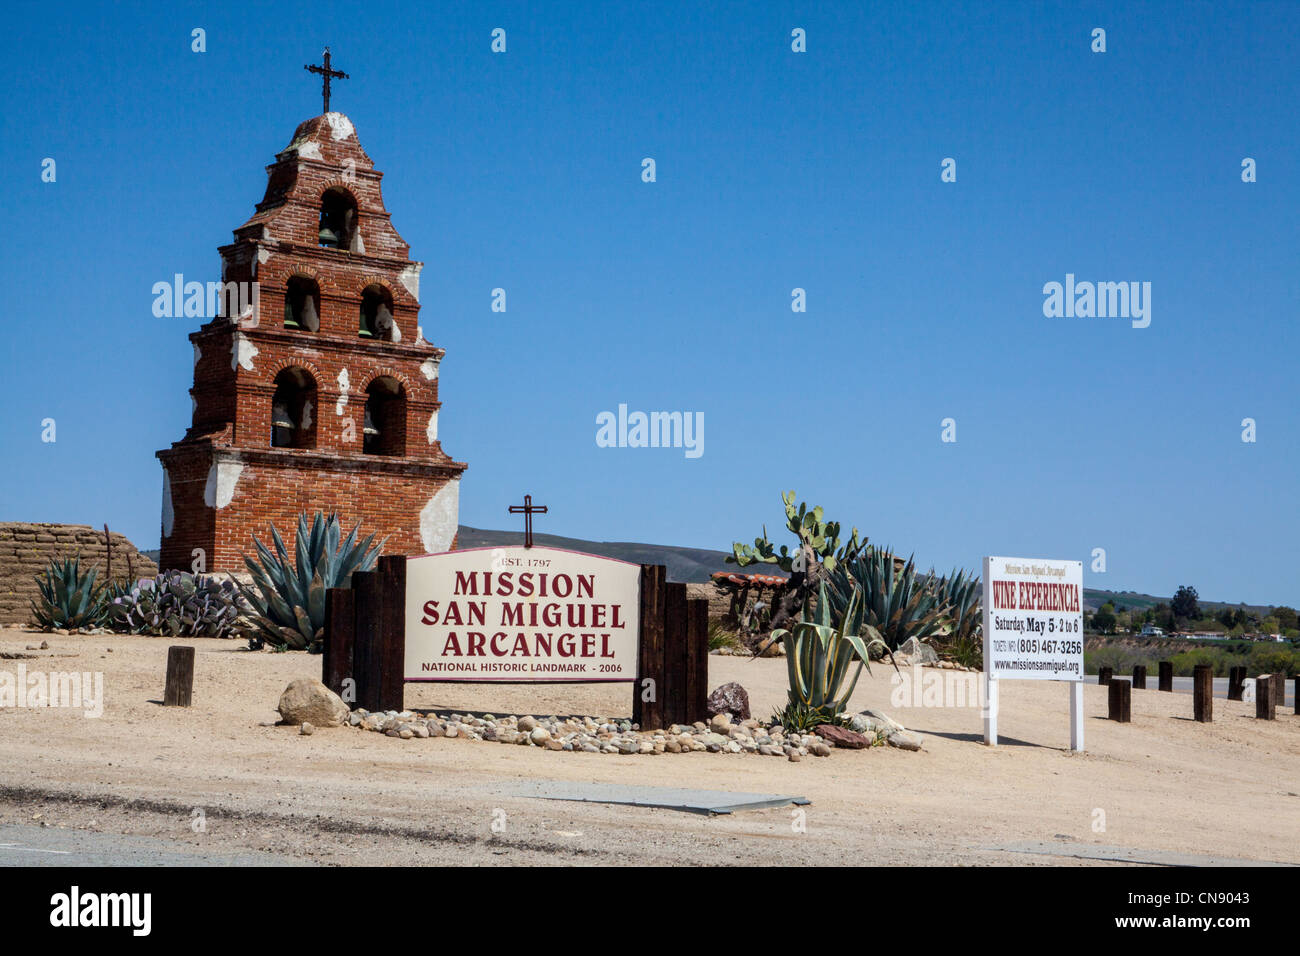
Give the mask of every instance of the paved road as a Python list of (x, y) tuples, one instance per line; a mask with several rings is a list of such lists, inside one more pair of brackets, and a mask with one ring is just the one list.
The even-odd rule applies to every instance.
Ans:
[(29, 825), (0, 825), (0, 866), (38, 867), (43, 866), (296, 866), (305, 862), (271, 854), (245, 851), (228, 853), (198, 851), (181, 843), (164, 839)]
[[(1174, 692), (1189, 694), (1193, 693), (1193, 678), (1176, 676), (1173, 679)], [(1215, 677), (1213, 681), (1213, 693), (1216, 698), (1227, 699), (1228, 677)], [(1279, 712), (1285, 706), (1289, 711), (1293, 710), (1295, 698), (1294, 691), (1294, 680), (1289, 678), (1285, 683), (1285, 704), (1278, 707)], [(1152, 690), (1158, 688), (1158, 675), (1150, 670), (1147, 677), (1147, 689)], [(1115, 675), (1116, 679), (1131, 680), (1131, 675)], [(1089, 682), (1097, 683), (1096, 675), (1089, 675)]]

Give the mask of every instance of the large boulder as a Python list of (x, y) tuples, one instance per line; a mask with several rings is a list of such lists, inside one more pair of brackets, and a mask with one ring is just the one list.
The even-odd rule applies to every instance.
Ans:
[(902, 663), (921, 665), (937, 663), (939, 659), (935, 649), (928, 644), (913, 637), (901, 644), (896, 654)]
[(306, 722), (316, 727), (334, 727), (342, 725), (348, 719), (349, 707), (341, 698), (317, 679), (300, 678), (291, 682), (283, 692), (278, 705), (282, 724), (299, 725)]
[(748, 720), (751, 716), (749, 698), (746, 690), (738, 682), (729, 682), (714, 689), (707, 698), (707, 710), (710, 715), (726, 714), (734, 721)]

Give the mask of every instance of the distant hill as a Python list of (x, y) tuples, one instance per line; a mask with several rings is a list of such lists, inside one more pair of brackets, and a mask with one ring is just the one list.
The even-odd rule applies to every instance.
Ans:
[[(735, 564), (726, 564), (725, 559), (731, 552), (651, 544), (623, 542), (595, 542), (535, 532), (533, 541), (538, 545), (584, 552), (641, 564), (661, 564), (666, 565), (668, 580), (680, 582), (707, 582), (713, 572), (739, 570)], [(492, 547), (522, 544), (523, 536), (520, 531), (496, 531), (460, 526), (458, 544), (460, 548)], [(768, 574), (777, 569), (769, 565), (758, 568), (747, 568), (745, 572), (760, 570)]]
[[(1132, 591), (1115, 591), (1085, 588), (1084, 593), (1084, 605), (1087, 610), (1095, 611), (1108, 602), (1113, 603), (1117, 610), (1133, 608), (1145, 610), (1161, 603), (1168, 605), (1172, 597), (1159, 597)], [(1228, 607), (1241, 608), (1247, 612), (1265, 618), (1274, 606), (1264, 605), (1235, 604), (1230, 602), (1219, 602), (1198, 598), (1198, 604), (1202, 611), (1213, 613)]]
[[(707, 582), (712, 573), (720, 571), (735, 572), (738, 567), (725, 561), (730, 552), (705, 549), (630, 542), (597, 542), (538, 533), (534, 535), (535, 544), (590, 553), (637, 563), (666, 565), (669, 580), (681, 582)], [(1171, 599), (1137, 592), (1084, 588), (1084, 609), (1095, 611), (1109, 601), (1119, 609), (1132, 608), (1144, 610), (1160, 603), (1168, 604)], [(461, 548), (491, 547), (522, 544), (522, 533), (518, 531), (499, 531), (460, 526), (458, 543)], [(1272, 607), (1264, 605), (1241, 605), (1200, 599), (1199, 605), (1212, 613), (1226, 607), (1242, 607), (1249, 613), (1265, 617)], [(747, 567), (744, 572), (781, 573), (773, 564)], [(158, 551), (141, 552), (157, 562)]]

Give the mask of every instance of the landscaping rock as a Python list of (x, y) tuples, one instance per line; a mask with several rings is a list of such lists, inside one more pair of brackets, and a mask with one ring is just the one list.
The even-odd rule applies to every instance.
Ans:
[(888, 738), (889, 745), (909, 751), (918, 751), (922, 749), (923, 739), (921, 735), (914, 732), (902, 730), (891, 734)]
[[(879, 711), (868, 709), (855, 716), (850, 723), (851, 729), (861, 733), (868, 733), (874, 731), (883, 732), (887, 735), (905, 730), (905, 726)], [(866, 718), (860, 721), (859, 718)]]
[(300, 726), (300, 735), (310, 735), (314, 733), (314, 726), (309, 722), (303, 722)]
[(864, 749), (872, 746), (872, 740), (862, 734), (843, 727), (827, 724), (823, 724), (815, 728), (814, 733), (833, 746), (848, 749)]
[(349, 709), (340, 697), (318, 680), (302, 678), (293, 681), (287, 686), (279, 701), (278, 708), (283, 723), (290, 725), (308, 722), (317, 727), (338, 727), (348, 719)]
[(736, 682), (729, 682), (716, 688), (709, 694), (706, 707), (709, 714), (716, 715), (727, 714), (732, 720), (743, 721), (751, 717), (749, 697), (743, 686)]
[(905, 656), (908, 663), (921, 665), (937, 663), (939, 659), (934, 649), (929, 644), (912, 637), (903, 643), (896, 653)]

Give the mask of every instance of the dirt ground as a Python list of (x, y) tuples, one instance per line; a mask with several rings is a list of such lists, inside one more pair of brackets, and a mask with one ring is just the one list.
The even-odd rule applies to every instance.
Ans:
[[(408, 740), (340, 727), (301, 737), (295, 728), (269, 727), (279, 695), (291, 678), (320, 676), (320, 656), (246, 651), (241, 642), (42, 634), (10, 628), (0, 631), (0, 671), (102, 671), (105, 703), (97, 720), (70, 709), (0, 708), (0, 821), (159, 837), (216, 852), (259, 851), (320, 864), (1028, 864), (1083, 863), (1070, 856), (1004, 850), (1030, 840), (1295, 863), (1300, 833), (1300, 718), (1288, 710), (1271, 723), (1254, 719), (1254, 704), (1216, 700), (1212, 725), (1191, 720), (1191, 696), (1135, 690), (1130, 725), (1106, 721), (1106, 688), (1085, 686), (1087, 753), (1069, 753), (1068, 689), (1053, 682), (1007, 681), (1001, 687), (1000, 747), (984, 747), (979, 707), (891, 706), (891, 668), (880, 666), (860, 681), (852, 705), (882, 709), (926, 738), (923, 753), (878, 748), (792, 762), (780, 758), (699, 753), (632, 756), (566, 753), (459, 739)], [(629, 715), (631, 685), (497, 685), (411, 684), (406, 691), (407, 708), (480, 713)], [(522, 796), (518, 789), (535, 780), (615, 783), (800, 795), (812, 801), (801, 814), (790, 807), (710, 817), (668, 810), (544, 800)], [(784, 699), (785, 662), (712, 656), (709, 686), (736, 679), (748, 689), (756, 716), (766, 717)], [(186, 643), (197, 648), (193, 707), (161, 707), (167, 646)]]

